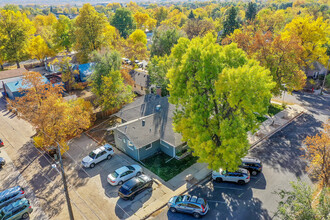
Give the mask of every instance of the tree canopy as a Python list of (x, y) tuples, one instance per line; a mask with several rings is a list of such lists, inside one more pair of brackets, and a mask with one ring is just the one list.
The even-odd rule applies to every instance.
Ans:
[(238, 48), (236, 43), (222, 47), (217, 44), (215, 39), (210, 34), (203, 38), (198, 37), (191, 40), (181, 38), (178, 43), (172, 50), (172, 65), (167, 74), (170, 82), (169, 87), (170, 96), (169, 101), (177, 106), (177, 111), (174, 118), (174, 129), (181, 134), (192, 150), (194, 155), (199, 156), (199, 161), (208, 163), (210, 168), (215, 169), (223, 168), (230, 170), (236, 170), (241, 158), (246, 155), (248, 148), (247, 131), (255, 128), (257, 124), (256, 113), (264, 114), (267, 110), (271, 96), (271, 90), (274, 86), (269, 70), (260, 66), (257, 61), (248, 59), (244, 51)]
[(118, 29), (119, 32), (122, 37), (127, 38), (132, 32), (132, 31), (135, 27), (134, 20), (131, 11), (127, 10), (129, 9), (122, 8), (118, 8), (115, 13), (111, 20), (111, 24)]

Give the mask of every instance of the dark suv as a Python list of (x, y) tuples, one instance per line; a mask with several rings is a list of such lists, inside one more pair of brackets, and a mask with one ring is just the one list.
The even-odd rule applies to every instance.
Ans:
[(202, 198), (198, 198), (197, 196), (185, 195), (181, 195), (183, 196), (175, 196), (170, 199), (168, 203), (169, 210), (173, 213), (177, 212), (181, 212), (191, 214), (196, 218), (198, 218), (205, 215), (209, 211), (209, 207), (206, 200)]
[(153, 180), (149, 177), (143, 174), (141, 176), (135, 177), (131, 179), (125, 183), (119, 188), (118, 195), (125, 200), (129, 200), (127, 199), (133, 200), (137, 194), (148, 188), (151, 188), (153, 183)]
[(250, 157), (246, 157), (241, 159), (242, 161), (242, 165), (239, 166), (242, 168), (244, 168), (250, 171), (251, 175), (255, 176), (256, 175), (262, 171), (262, 163), (259, 159)]

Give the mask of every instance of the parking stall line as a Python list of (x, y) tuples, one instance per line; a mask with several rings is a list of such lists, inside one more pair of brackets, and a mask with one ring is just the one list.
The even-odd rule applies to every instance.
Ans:
[(245, 190), (243, 189), (237, 188), (227, 187), (217, 186), (213, 185), (214, 188), (226, 189), (237, 190)]

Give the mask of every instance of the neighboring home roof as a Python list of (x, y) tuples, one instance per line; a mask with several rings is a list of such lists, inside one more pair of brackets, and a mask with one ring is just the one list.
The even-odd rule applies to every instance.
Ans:
[[(136, 101), (125, 106), (117, 113), (115, 115), (128, 122), (118, 126), (117, 130), (126, 135), (134, 145), (136, 148), (140, 148), (146, 145), (158, 140), (162, 140), (174, 147), (180, 146), (183, 142), (181, 141), (182, 137), (181, 135), (173, 131), (172, 119), (174, 115), (175, 106), (169, 103), (167, 97), (161, 97), (151, 94), (147, 94), (149, 95), (142, 96), (136, 99)], [(160, 106), (160, 110), (157, 110), (156, 106)]]
[(305, 74), (306, 72), (307, 77), (312, 76), (313, 76), (315, 72), (319, 72), (320, 75), (325, 74), (327, 70), (321, 63), (317, 62), (313, 62), (310, 66), (305, 69)]
[(78, 69), (80, 74), (80, 79), (81, 77), (82, 81), (84, 81), (93, 73), (93, 69), (94, 63), (88, 63), (84, 64), (80, 64), (75, 66), (74, 69)]
[(23, 67), (22, 68), (16, 69), (7, 70), (3, 71), (0, 71), (0, 80), (8, 79), (9, 78), (18, 77), (24, 75), (22, 74), (28, 71)]
[[(18, 92), (20, 88), (27, 89), (28, 89), (28, 86), (26, 85), (22, 85), (22, 80), (23, 82), (22, 78), (18, 80), (17, 81), (5, 83), (12, 93), (13, 92)], [(44, 76), (42, 76), (42, 81), (45, 83), (49, 83), (49, 80)]]
[(150, 76), (146, 73), (143, 71), (136, 70), (132, 70), (131, 72), (130, 70), (130, 74), (132, 78), (135, 82), (135, 84), (146, 88), (149, 87), (150, 81)]

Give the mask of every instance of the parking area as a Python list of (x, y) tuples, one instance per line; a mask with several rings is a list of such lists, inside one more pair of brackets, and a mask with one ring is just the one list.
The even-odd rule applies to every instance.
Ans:
[[(130, 165), (138, 163), (115, 148), (115, 153), (110, 160), (105, 160), (95, 165), (95, 168), (84, 168), (81, 164), (82, 159), (90, 153), (94, 149), (98, 147), (94, 141), (85, 135), (72, 140), (70, 144), (70, 150), (64, 154), (64, 165), (66, 168), (66, 173), (68, 177), (68, 181), (70, 185), (74, 186), (74, 190), (78, 193), (81, 198), (86, 201), (91, 212), (95, 213), (95, 219), (141, 219), (146, 214), (148, 209), (147, 206), (151, 205), (162, 196), (166, 193), (163, 188), (159, 187), (161, 180), (150, 171), (143, 168), (143, 173), (153, 178), (154, 180), (153, 189), (148, 189), (137, 195), (133, 201), (126, 201), (119, 198), (118, 193), (119, 186), (112, 186), (107, 181), (108, 174), (123, 166)], [(146, 210), (145, 212), (141, 211), (142, 208)], [(136, 213), (139, 209), (140, 213)]]
[[(303, 152), (302, 148), (303, 142), (307, 135), (314, 135), (322, 123), (312, 116), (308, 114), (302, 116), (266, 141), (250, 151), (250, 155), (259, 158), (263, 163), (263, 172), (255, 176), (251, 176), (251, 181), (247, 184), (242, 186), (234, 183), (218, 183), (208, 180), (200, 185), (189, 193), (207, 199), (210, 207), (210, 212), (202, 219), (254, 219), (276, 219), (276, 213), (279, 196), (273, 193), (281, 189), (290, 189), (290, 181), (295, 181), (299, 178), (312, 186), (312, 182), (305, 171), (306, 162), (301, 156)], [(194, 219), (193, 217), (185, 214), (176, 213), (172, 213), (166, 209), (153, 219), (161, 220), (168, 219)]]

